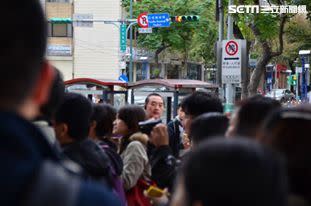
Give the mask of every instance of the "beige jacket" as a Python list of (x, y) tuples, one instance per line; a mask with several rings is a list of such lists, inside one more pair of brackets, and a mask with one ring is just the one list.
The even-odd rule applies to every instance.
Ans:
[(122, 152), (121, 157), (123, 161), (124, 166), (123, 167), (123, 171), (121, 176), (124, 183), (124, 186), (125, 190), (128, 190), (135, 186), (140, 177), (146, 178), (151, 176), (151, 167), (149, 164), (148, 155), (147, 157), (146, 147), (148, 140), (148, 136), (144, 134), (140, 133), (135, 133), (130, 137), (130, 141), (131, 141), (124, 151)]

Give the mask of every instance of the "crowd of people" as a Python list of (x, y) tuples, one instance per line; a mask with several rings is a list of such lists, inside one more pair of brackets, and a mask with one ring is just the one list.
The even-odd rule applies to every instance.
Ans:
[(106, 103), (94, 104), (87, 98), (79, 94), (64, 92), (64, 84), (61, 74), (49, 64), (45, 57), (47, 38), (46, 20), (38, 0), (13, 0), (2, 3), (3, 11), (0, 16), (11, 21), (4, 21), (3, 30), (0, 34), (1, 47), (0, 52), (0, 100), (0, 134), (2, 142), (0, 148), (2, 169), (0, 173), (1, 190), (0, 205), (32, 205), (84, 206), (88, 205), (131, 206), (165, 205), (178, 206), (306, 206), (311, 204), (311, 166), (309, 157), (311, 142), (308, 131), (311, 121), (311, 108), (307, 104), (289, 108), (283, 107), (278, 101), (258, 95), (239, 102), (230, 118), (223, 114), (222, 102), (216, 95), (202, 91), (195, 91), (184, 98), (180, 103), (177, 116), (167, 124), (158, 122), (164, 110), (165, 102), (161, 94), (151, 93), (146, 98), (144, 108), (136, 105), (126, 105), (118, 110)]

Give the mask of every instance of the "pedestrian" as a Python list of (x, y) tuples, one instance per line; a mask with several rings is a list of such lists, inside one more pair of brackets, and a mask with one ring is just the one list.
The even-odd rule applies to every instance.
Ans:
[(151, 93), (146, 97), (145, 102), (144, 108), (146, 111), (146, 112), (147, 119), (156, 119), (154, 120), (160, 119), (163, 114), (164, 108), (164, 100), (162, 96), (157, 93)]
[(114, 190), (122, 201), (125, 206), (126, 204), (126, 199), (124, 191), (123, 184), (121, 177), (120, 177), (122, 173), (123, 169), (123, 162), (118, 152), (118, 146), (113, 138), (113, 123), (116, 119), (117, 112), (115, 108), (109, 104), (98, 104), (93, 106), (93, 113), (91, 119), (91, 124), (89, 133), (89, 137), (94, 140), (107, 155), (109, 159), (111, 166), (111, 172), (113, 180), (113, 186)]
[(178, 106), (177, 113), (178, 115), (171, 121), (167, 124), (168, 131), (169, 137), (169, 144), (172, 150), (173, 154), (176, 158), (179, 158), (181, 152), (185, 149), (186, 149), (184, 144), (182, 143), (186, 143), (183, 138), (184, 138), (184, 129), (183, 122), (185, 114), (182, 110), (180, 103)]
[(70, 205), (79, 206), (91, 205), (95, 206), (104, 205), (116, 206), (120, 205), (119, 201), (107, 187), (93, 182), (85, 182), (79, 177), (70, 173), (62, 164), (62, 160), (42, 133), (32, 122), (39, 114), (40, 107), (47, 102), (54, 77), (54, 71), (45, 58), (47, 39), (47, 25), (41, 5), (38, 0), (12, 0), (2, 2), (0, 17), (9, 21), (2, 21), (3, 29), (0, 35), (1, 46), (0, 51), (0, 119), (1, 123), (0, 128), (1, 141), (0, 150), (0, 162), (2, 167), (0, 174), (1, 195), (0, 199), (1, 205), (19, 206), (24, 205), (51, 205), (66, 206)]
[(293, 108), (283, 108), (269, 115), (264, 123), (262, 131), (257, 137), (260, 142), (269, 146), (284, 155), (287, 162), (287, 171), (289, 178), (289, 199), (288, 206), (311, 205), (311, 194), (310, 190), (311, 180), (311, 168), (310, 164), (311, 150), (310, 151), (311, 143), (310, 134), (308, 130), (311, 126), (311, 110), (310, 105), (303, 106), (301, 105)]
[(114, 121), (113, 134), (122, 136), (120, 148), (120, 154), (124, 164), (123, 171), (121, 177), (123, 181), (127, 199), (128, 206), (141, 206), (145, 205), (148, 206), (150, 203), (148, 199), (143, 195), (143, 191), (148, 188), (146, 183), (151, 176), (151, 171), (148, 158), (146, 149), (147, 149), (148, 136), (139, 132), (139, 122), (144, 121), (146, 117), (145, 111), (141, 107), (134, 105), (123, 106), (118, 112), (117, 115), (117, 119)]
[(263, 121), (268, 115), (268, 114), (281, 107), (281, 105), (278, 101), (268, 97), (264, 97), (260, 95), (256, 95), (244, 100), (237, 105), (237, 109), (234, 114), (230, 123), (226, 136), (228, 137), (241, 136), (250, 138), (255, 139), (257, 132), (261, 129)]
[(203, 142), (190, 153), (182, 167), (177, 181), (175, 193), (174, 192), (170, 206), (184, 206), (188, 205), (209, 206), (264, 206), (285, 206), (287, 202), (287, 192), (286, 175), (284, 165), (278, 156), (267, 148), (246, 139), (235, 139), (215, 138)]
[(56, 112), (55, 119), (55, 125), (54, 125), (56, 136), (60, 143), (62, 149), (62, 153), (67, 157), (81, 166), (85, 170), (87, 179), (90, 178), (96, 180), (113, 188), (113, 182), (112, 177), (111, 164), (107, 155), (95, 142), (88, 137), (91, 122), (92, 108), (92, 103), (82, 95), (74, 93), (66, 93), (63, 102)]

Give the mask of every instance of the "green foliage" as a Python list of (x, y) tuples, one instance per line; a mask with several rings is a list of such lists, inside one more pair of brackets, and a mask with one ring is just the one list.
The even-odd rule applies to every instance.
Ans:
[[(214, 45), (216, 41), (217, 33), (217, 27), (215, 21), (215, 4), (214, 0), (141, 0), (133, 4), (133, 16), (136, 17), (141, 13), (145, 12), (152, 13), (168, 13), (172, 16), (192, 15), (196, 15), (200, 16), (200, 20), (195, 22), (172, 22), (170, 27), (166, 28), (153, 28), (153, 34), (143, 34), (139, 35), (137, 40), (138, 46), (154, 51), (156, 51), (164, 47), (169, 48), (171, 52), (184, 55), (186, 59), (196, 61), (215, 62), (214, 49)], [(122, 0), (126, 10), (129, 11), (129, 0)]]

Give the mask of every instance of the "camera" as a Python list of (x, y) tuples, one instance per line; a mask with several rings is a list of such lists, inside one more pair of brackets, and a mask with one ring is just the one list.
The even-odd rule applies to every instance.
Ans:
[(149, 135), (150, 135), (151, 131), (152, 131), (153, 127), (160, 123), (162, 123), (162, 120), (160, 119), (156, 120), (152, 119), (151, 120), (147, 120), (145, 121), (139, 122), (139, 128), (141, 132), (146, 134)]

